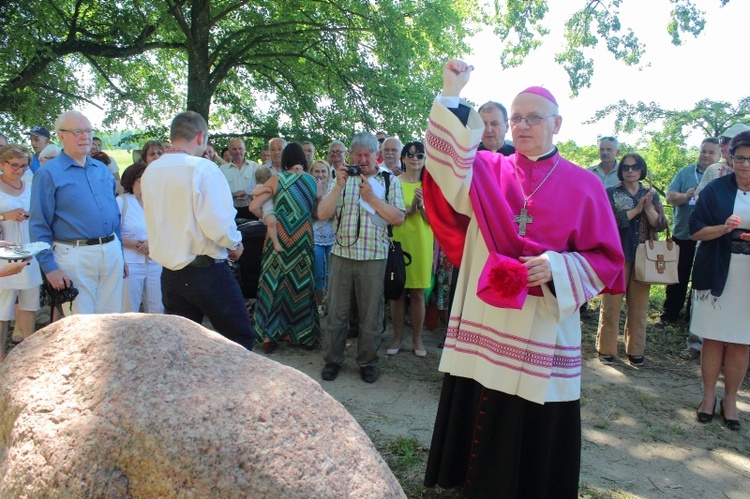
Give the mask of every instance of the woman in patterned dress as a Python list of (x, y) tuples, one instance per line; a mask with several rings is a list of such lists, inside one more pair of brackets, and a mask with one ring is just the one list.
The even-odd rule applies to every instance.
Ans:
[(258, 337), (263, 343), (264, 352), (271, 353), (282, 340), (311, 349), (320, 338), (314, 293), (315, 289), (314, 266), (314, 241), (312, 219), (317, 200), (317, 186), (314, 178), (306, 172), (309, 168), (302, 147), (296, 143), (288, 143), (282, 154), (282, 171), (264, 184), (272, 192), (255, 195), (249, 209), (259, 217), (262, 204), (272, 196), (277, 224), (278, 238), (283, 248), (281, 252), (275, 250), (270, 239), (266, 238), (263, 250), (262, 266), (255, 308), (254, 325)]

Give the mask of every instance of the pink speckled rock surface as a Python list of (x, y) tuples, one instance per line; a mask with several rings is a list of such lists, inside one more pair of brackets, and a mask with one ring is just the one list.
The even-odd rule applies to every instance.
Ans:
[(0, 365), (0, 497), (317, 497), (405, 497), (400, 485), (356, 421), (313, 380), (298, 371), (254, 354), (193, 322), (174, 316), (128, 314), (72, 316), (46, 327), (16, 347)]

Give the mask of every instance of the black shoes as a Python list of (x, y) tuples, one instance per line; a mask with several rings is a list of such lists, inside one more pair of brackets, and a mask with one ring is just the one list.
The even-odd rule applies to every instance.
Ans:
[(367, 383), (373, 383), (377, 380), (378, 376), (377, 366), (365, 366), (360, 369), (360, 372), (362, 380)]
[(724, 414), (723, 405), (723, 398), (719, 404), (720, 410), (720, 414), (723, 418), (725, 426), (733, 431), (740, 431), (741, 427), (739, 420), (732, 420), (728, 419)]
[(715, 403), (713, 407), (713, 412), (711, 413), (705, 413), (698, 411), (696, 413), (698, 422), (704, 424), (708, 423), (712, 421), (714, 416), (716, 404), (716, 400)]
[(337, 364), (326, 364), (323, 369), (321, 373), (322, 380), (329, 381), (335, 380), (341, 368), (341, 366)]
[(644, 365), (645, 360), (643, 356), (642, 355), (638, 356), (632, 356), (630, 355), (628, 356), (630, 364), (635, 367), (639, 367)]
[(598, 357), (600, 362), (604, 365), (612, 365), (614, 362), (614, 357), (610, 355), (605, 355), (600, 353)]
[[(341, 366), (337, 364), (332, 363), (325, 365), (321, 373), (322, 380), (331, 381), (335, 380), (341, 370)], [(367, 383), (374, 383), (378, 378), (377, 366), (365, 366), (360, 369), (360, 374), (363, 381)]]

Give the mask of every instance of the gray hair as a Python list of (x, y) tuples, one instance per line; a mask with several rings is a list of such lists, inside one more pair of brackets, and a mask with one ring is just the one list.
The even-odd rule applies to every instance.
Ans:
[(604, 136), (600, 137), (599, 142), (600, 143), (603, 141), (607, 141), (612, 142), (615, 146), (616, 149), (619, 149), (620, 145), (619, 146), (619, 142), (615, 137), (609, 136)]
[(58, 117), (54, 124), (55, 131), (59, 134), (67, 119), (73, 117), (81, 117), (88, 120), (88, 118), (82, 113), (79, 111), (74, 110), (65, 112)]
[(391, 140), (395, 140), (398, 145), (397, 148), (398, 146), (399, 153), (403, 148), (403, 144), (398, 137), (394, 136), (392, 136), (386, 138), (383, 143), (384, 144), (389, 141)]
[(328, 150), (330, 153), (331, 148), (335, 146), (339, 146), (343, 148), (345, 150), (347, 149), (346, 145), (341, 141), (337, 140), (333, 140), (329, 146)]
[(46, 156), (54, 154), (54, 157), (58, 156), (62, 150), (58, 145), (50, 143), (45, 147), (41, 150), (38, 156), (40, 159)]
[(306, 145), (310, 145), (314, 153), (316, 151), (316, 147), (315, 146), (311, 141), (307, 140), (301, 143), (302, 146)]
[(356, 148), (361, 148), (366, 150), (372, 153), (378, 153), (380, 146), (380, 144), (374, 134), (367, 132), (362, 132), (355, 135), (352, 140), (350, 147), (352, 151)]
[(4, 133), (0, 132), (0, 137), (4, 142), (6, 146), (9, 142), (9, 140), (8, 138)]
[(275, 137), (270, 139), (268, 145), (270, 149), (272, 142), (278, 140), (282, 142), (282, 149), (286, 148), (287, 144), (287, 141), (283, 138), (279, 137)]

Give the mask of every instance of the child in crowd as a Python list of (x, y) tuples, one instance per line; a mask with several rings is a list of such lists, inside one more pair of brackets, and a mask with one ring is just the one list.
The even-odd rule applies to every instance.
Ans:
[[(268, 236), (271, 240), (275, 250), (282, 253), (283, 249), (278, 238), (277, 227), (277, 220), (275, 214), (273, 202), (273, 198), (269, 198), (262, 206), (262, 220), (266, 226)], [(269, 167), (260, 165), (257, 169), (255, 173), (256, 186), (252, 193), (255, 196), (267, 192), (271, 192), (269, 187), (262, 185), (270, 179), (272, 173)]]

